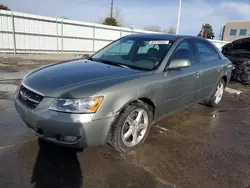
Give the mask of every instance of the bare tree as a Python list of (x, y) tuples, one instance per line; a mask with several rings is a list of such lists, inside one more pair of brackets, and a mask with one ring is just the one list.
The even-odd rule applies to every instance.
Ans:
[(171, 26), (168, 30), (164, 30), (165, 33), (172, 34), (176, 34), (176, 28), (172, 26), (172, 28)]
[(124, 24), (124, 18), (119, 8), (115, 8), (113, 14), (113, 16), (116, 20), (118, 24), (118, 25), (122, 27)]
[(99, 17), (98, 15), (98, 21), (97, 19), (96, 23), (102, 24), (104, 21), (106, 17)]
[(145, 30), (157, 32), (161, 32), (161, 27), (156, 25), (150, 25), (152, 26), (148, 26), (144, 27)]
[(63, 19), (68, 19), (68, 17), (64, 16), (59, 17)]

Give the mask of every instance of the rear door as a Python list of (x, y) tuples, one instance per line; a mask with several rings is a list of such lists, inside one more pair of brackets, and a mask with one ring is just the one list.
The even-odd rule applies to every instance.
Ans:
[(222, 68), (223, 68), (221, 57), (213, 45), (211, 45), (208, 41), (195, 39), (195, 42), (196, 50), (199, 64), (202, 66), (201, 81), (201, 87), (198, 94), (197, 98), (198, 100), (202, 100), (209, 96), (213, 90), (213, 89), (221, 77)]

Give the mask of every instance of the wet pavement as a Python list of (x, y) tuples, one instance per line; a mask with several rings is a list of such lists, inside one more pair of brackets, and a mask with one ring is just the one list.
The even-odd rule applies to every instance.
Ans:
[[(153, 126), (148, 137), (143, 145), (126, 154), (120, 154), (108, 145), (102, 147), (90, 148), (79, 150), (61, 147), (41, 141), (27, 129), (15, 111), (12, 99), (13, 91), (2, 92), (0, 99), (0, 187), (61, 187), (114, 188), (125, 187), (134, 188), (138, 187), (153, 188), (171, 188), (175, 187), (182, 188), (250, 188), (250, 88), (235, 84), (230, 86), (245, 91), (240, 95), (226, 94), (219, 108), (210, 108), (198, 105), (172, 115)], [(14, 84), (19, 82), (11, 80), (8, 84)]]
[(61, 147), (41, 141), (27, 129), (16, 113), (11, 98), (0, 100), (0, 187), (94, 187), (146, 187), (150, 188), (165, 187), (203, 187), (224, 188), (235, 187), (244, 188), (250, 185), (250, 123), (249, 108), (250, 102), (246, 93), (239, 96), (231, 95), (227, 94), (219, 108), (212, 109), (198, 105), (181, 112), (176, 113), (160, 122), (152, 128), (150, 133), (144, 144), (132, 151), (126, 154), (120, 154), (107, 145), (99, 148), (89, 148), (82, 151)]
[(62, 61), (72, 59), (81, 58), (80, 56), (66, 55), (49, 54), (45, 55), (45, 54), (24, 55), (23, 55), (22, 55), (0, 54), (0, 81), (4, 80), (19, 79), (23, 78), (29, 71), (35, 68), (60, 61)]

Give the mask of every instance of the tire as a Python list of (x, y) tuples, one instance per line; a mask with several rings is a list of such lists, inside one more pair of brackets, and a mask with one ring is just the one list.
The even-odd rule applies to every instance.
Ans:
[[(126, 107), (125, 108), (118, 116), (112, 125), (111, 130), (111, 134), (109, 144), (118, 151), (121, 152), (126, 152), (137, 147), (139, 145), (143, 143), (147, 136), (150, 129), (151, 124), (153, 120), (153, 111), (152, 107), (141, 101), (137, 101), (137, 102), (131, 104)], [(139, 125), (135, 125), (136, 119), (138, 117), (137, 121), (138, 119), (139, 121), (139, 113), (143, 115), (141, 115), (140, 123), (137, 124)], [(134, 141), (134, 137), (135, 133), (133, 132), (136, 132), (138, 137)], [(148, 126), (145, 126), (142, 130), (142, 124)], [(130, 135), (129, 137), (127, 136)]]
[[(215, 88), (211, 96), (205, 103), (205, 105), (212, 107), (214, 107), (218, 105), (221, 101), (223, 97), (225, 88), (226, 85), (224, 80), (222, 79), (221, 79)], [(216, 97), (218, 97), (218, 93), (217, 92), (220, 86), (221, 87), (223, 88), (220, 88), (222, 93), (221, 93), (219, 98)]]

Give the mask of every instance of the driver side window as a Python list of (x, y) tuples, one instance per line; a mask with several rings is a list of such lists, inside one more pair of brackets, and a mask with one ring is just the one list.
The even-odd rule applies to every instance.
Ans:
[(171, 61), (181, 59), (185, 59), (189, 60), (193, 65), (194, 59), (193, 53), (194, 54), (192, 43), (189, 41), (184, 41), (179, 44), (179, 45), (175, 50), (171, 58)]

